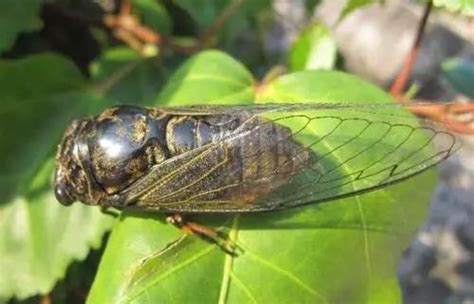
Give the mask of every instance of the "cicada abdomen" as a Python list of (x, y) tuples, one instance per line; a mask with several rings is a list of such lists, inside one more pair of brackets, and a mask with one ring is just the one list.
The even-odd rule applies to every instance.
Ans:
[[(289, 129), (270, 120), (255, 116), (248, 112), (224, 114), (177, 113), (158, 108), (149, 109), (127, 106), (121, 106), (106, 110), (95, 118), (76, 121), (63, 138), (62, 147), (58, 153), (58, 167), (56, 173), (56, 195), (61, 202), (67, 204), (77, 200), (90, 204), (120, 207), (132, 206), (150, 210), (189, 212), (220, 210), (228, 211), (245, 209), (244, 205), (252, 203), (255, 199), (277, 187), (310, 163), (314, 156), (311, 150), (294, 141)], [(76, 190), (79, 184), (83, 185), (81, 192)]]

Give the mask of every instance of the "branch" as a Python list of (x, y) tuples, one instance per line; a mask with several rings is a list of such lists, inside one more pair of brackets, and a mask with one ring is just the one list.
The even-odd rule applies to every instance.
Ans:
[(207, 47), (224, 23), (236, 13), (244, 2), (244, 0), (234, 0), (217, 16), (213, 23), (197, 40), (196, 44), (191, 46), (186, 46), (176, 43), (169, 39), (154, 31), (140, 22), (137, 17), (132, 15), (132, 7), (128, 0), (122, 0), (120, 12), (116, 15), (109, 14), (103, 17), (103, 22), (112, 32), (116, 38), (124, 42), (132, 48), (141, 52), (145, 44), (151, 44), (170, 49), (177, 53), (185, 55), (191, 55)]
[(398, 75), (396, 79), (390, 88), (390, 92), (393, 96), (397, 97), (401, 96), (404, 89), (409, 78), (418, 54), (419, 49), (424, 32), (427, 22), (430, 13), (432, 8), (432, 1), (430, 0), (426, 4), (422, 19), (420, 21), (417, 31), (416, 38), (410, 51), (407, 55), (405, 61), (404, 65)]
[[(457, 133), (474, 135), (474, 100), (469, 101), (466, 103), (451, 103), (441, 104), (423, 100), (416, 100), (416, 102), (421, 102), (423, 105), (419, 105), (407, 103), (407, 108), (416, 115), (429, 118), (431, 120), (441, 123), (448, 129)], [(463, 121), (463, 114), (467, 117)]]

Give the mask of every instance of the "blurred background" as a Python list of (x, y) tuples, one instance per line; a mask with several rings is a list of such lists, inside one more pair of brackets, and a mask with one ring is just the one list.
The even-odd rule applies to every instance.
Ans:
[[(56, 0), (0, 0), (0, 102), (0, 153), (4, 158), (0, 167), (0, 223), (0, 236), (12, 233), (8, 225), (14, 225), (8, 206), (19, 203), (14, 196), (20, 192), (32, 197), (45, 186), (33, 181), (44, 168), (53, 165), (44, 161), (53, 154), (63, 126), (78, 112), (90, 113), (96, 110), (87, 100), (95, 99), (81, 89), (87, 87), (105, 99), (101, 107), (111, 104), (150, 104), (177, 67), (189, 57), (206, 48), (221, 49), (235, 57), (263, 82), (284, 70), (338, 69), (354, 73), (388, 91), (399, 73), (413, 45), (427, 2), (402, 0), (384, 1), (302, 0)], [(442, 164), (440, 184), (433, 195), (431, 213), (399, 265), (399, 278), (404, 300), (408, 303), (473, 303), (474, 296), (474, 136), (460, 133), (459, 140), (463, 148), (457, 155)], [(474, 97), (474, 3), (467, 1), (439, 1), (434, 1), (414, 66), (404, 90), (413, 98), (432, 101), (470, 103)], [(103, 249), (102, 235), (110, 228), (110, 223), (101, 223), (100, 233), (94, 232), (88, 241), (95, 250), (84, 248), (78, 256), (71, 255), (47, 287), (19, 292), (0, 289), (0, 298), (7, 302), (43, 303), (58, 302), (83, 303), (91, 284)], [(61, 59), (44, 56), (39, 63), (29, 59), (33, 55), (51, 53), (60, 54)], [(64, 112), (63, 107), (75, 107), (63, 100), (78, 100), (79, 108)], [(472, 115), (466, 121), (474, 128)], [(1, 243), (3, 247), (16, 245), (12, 243)], [(62, 75), (52, 80), (48, 75)], [(47, 106), (37, 100), (48, 100)], [(17, 100), (26, 100), (25, 106)]]

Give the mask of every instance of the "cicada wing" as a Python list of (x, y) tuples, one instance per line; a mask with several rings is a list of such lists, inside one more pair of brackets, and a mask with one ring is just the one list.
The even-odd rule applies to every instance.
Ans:
[(216, 178), (214, 173), (228, 162), (228, 156), (225, 144), (217, 142), (201, 147), (167, 160), (160, 164), (155, 166), (144, 176), (137, 181), (130, 187), (121, 193), (126, 205), (146, 209), (160, 209), (162, 206), (164, 211), (167, 211), (166, 205), (170, 202), (174, 205), (177, 205), (177, 209), (184, 209), (182, 205), (186, 205), (192, 202), (192, 196), (197, 194), (196, 185), (209, 186), (218, 182), (212, 180)]
[[(293, 110), (289, 113), (270, 112), (262, 115), (279, 124), (284, 125), (291, 129), (293, 138), (305, 148), (309, 148), (316, 154), (311, 164), (293, 176), (283, 185), (256, 201), (254, 209), (267, 210), (282, 209), (330, 200), (377, 189), (408, 178), (432, 167), (455, 152), (456, 148), (455, 136), (432, 125), (425, 125), (401, 107), (379, 106), (359, 107), (306, 109), (303, 111)], [(439, 148), (434, 148), (435, 142)]]
[[(407, 178), (423, 171), (438, 163), (455, 151), (454, 135), (433, 128), (421, 125), (417, 119), (399, 106), (325, 104), (321, 105), (295, 104), (261, 105), (254, 107), (206, 108), (208, 115), (233, 115), (240, 123), (240, 127), (210, 144), (183, 154), (155, 167), (124, 193), (129, 203), (141, 208), (169, 212), (250, 212), (283, 209), (335, 199), (376, 189)], [(434, 141), (443, 143), (437, 151), (433, 147)], [(229, 123), (236, 121), (228, 119)]]

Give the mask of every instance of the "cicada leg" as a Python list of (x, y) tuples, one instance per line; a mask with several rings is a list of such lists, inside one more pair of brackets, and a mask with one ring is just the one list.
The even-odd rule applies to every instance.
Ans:
[(233, 256), (237, 256), (238, 247), (226, 234), (222, 232), (209, 227), (204, 226), (194, 222), (188, 221), (180, 214), (173, 214), (166, 217), (167, 222), (182, 230), (183, 232), (196, 235), (205, 240), (211, 243), (215, 244), (225, 252)]

